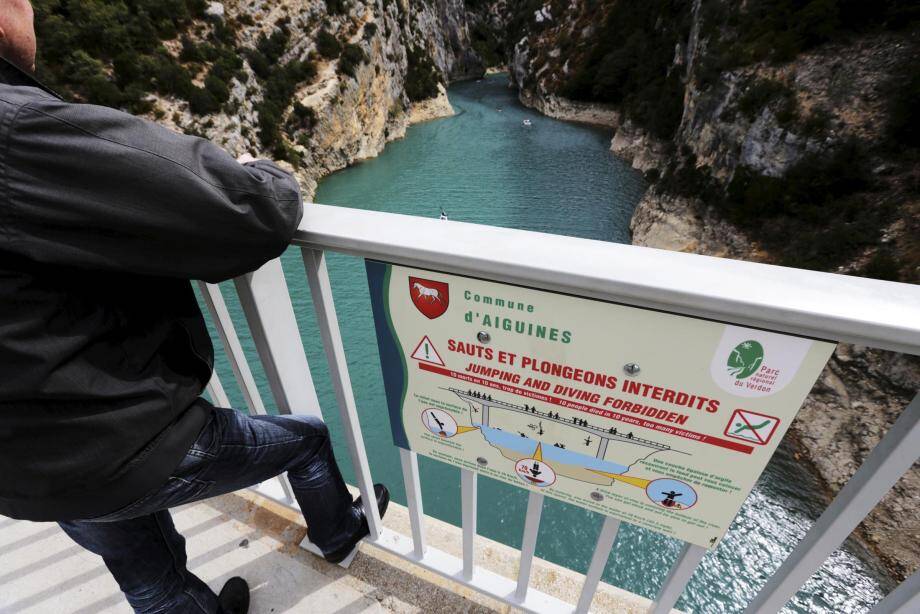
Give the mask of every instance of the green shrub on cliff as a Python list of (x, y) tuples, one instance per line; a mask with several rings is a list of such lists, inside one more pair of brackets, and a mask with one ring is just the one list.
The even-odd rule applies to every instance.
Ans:
[(261, 143), (280, 159), (296, 162), (296, 158), (292, 158), (289, 148), (284, 147), (284, 142), (280, 132), (281, 124), (285, 111), (290, 104), (297, 89), (300, 85), (313, 79), (316, 74), (316, 69), (314, 64), (308, 61), (299, 61), (295, 60), (273, 70), (270, 76), (263, 85), (263, 100), (255, 106), (259, 119), (259, 138)]
[(712, 83), (722, 71), (760, 61), (780, 63), (792, 60), (799, 54), (826, 43), (846, 40), (853, 35), (878, 30), (905, 30), (914, 27), (920, 19), (920, 5), (911, 0), (884, 0), (873, 2), (862, 0), (748, 0), (744, 1), (704, 0), (701, 9), (702, 21), (701, 38), (708, 40), (709, 46), (699, 73), (706, 84)]
[(269, 36), (262, 35), (257, 43), (256, 50), (264, 56), (270, 64), (275, 64), (280, 60), (286, 49), (290, 38), (290, 33), (285, 23), (280, 23)]
[(894, 143), (911, 147), (920, 147), (920, 60), (913, 59), (904, 66), (903, 74), (906, 78), (906, 82), (902, 84), (897, 84), (889, 105), (889, 116), (888, 133)]
[(405, 86), (406, 94), (411, 101), (417, 101), (435, 97), (438, 93), (439, 74), (431, 59), (423, 49), (408, 48), (407, 53), (407, 70)]
[(900, 264), (893, 254), (891, 250), (882, 248), (876, 251), (876, 252), (867, 263), (860, 272), (861, 276), (890, 281), (900, 281)]
[(378, 25), (374, 22), (369, 22), (364, 25), (363, 30), (363, 38), (366, 40), (371, 40), (376, 34), (378, 30)]
[(470, 30), (470, 38), (473, 49), (480, 58), (485, 66), (497, 66), (503, 64), (504, 49), (502, 44), (491, 28), (485, 24), (480, 22), (473, 25)]
[[(101, 0), (34, 0), (36, 32), (40, 42), (37, 63), (38, 77), (69, 98), (145, 112), (150, 105), (142, 99), (146, 93), (155, 90), (184, 97), (191, 95), (192, 90), (178, 61), (169, 56), (161, 44), (161, 40), (173, 38), (188, 28), (193, 18), (202, 16), (205, 4), (202, 0), (123, 0), (116, 2)], [(183, 41), (184, 54), (198, 61), (189, 44)], [(169, 70), (163, 65), (168, 62), (176, 67)]]
[(659, 138), (666, 139), (671, 137), (679, 124), (683, 105), (683, 87), (680, 68), (672, 68), (676, 45), (685, 41), (689, 33), (690, 4), (660, 0), (649, 0), (641, 3), (618, 2), (613, 5), (605, 20), (591, 40), (590, 50), (572, 61), (573, 76), (561, 87), (561, 94), (572, 99), (608, 103), (620, 106), (627, 117)]
[(781, 113), (785, 108), (785, 116), (795, 114), (788, 107), (794, 108), (795, 102), (794, 94), (788, 86), (778, 81), (770, 79), (757, 79), (740, 97), (737, 105), (740, 112), (744, 114), (749, 121), (753, 121), (763, 108), (777, 102)]
[(326, 0), (326, 4), (327, 10), (330, 15), (338, 15), (345, 14), (348, 9), (350, 4), (349, 0)]
[(362, 48), (358, 45), (349, 43), (344, 48), (339, 59), (339, 71), (351, 77), (355, 77), (358, 66), (368, 61), (368, 57)]
[(751, 231), (784, 265), (821, 270), (832, 269), (850, 260), (864, 248), (877, 244), (882, 228), (890, 220), (891, 209), (883, 204), (871, 203), (868, 196), (874, 186), (867, 169), (867, 156), (858, 142), (847, 142), (829, 154), (809, 154), (791, 167), (782, 177), (766, 176), (746, 167), (737, 168), (723, 198), (712, 200), (732, 222)]
[(226, 103), (230, 97), (230, 91), (228, 85), (218, 76), (211, 72), (206, 78), (204, 84), (204, 88), (212, 95), (219, 105)]
[(220, 108), (221, 104), (209, 90), (205, 88), (193, 87), (188, 97), (189, 105), (189, 109), (193, 114), (200, 115), (205, 115), (217, 112)]
[(316, 46), (320, 55), (328, 59), (334, 59), (338, 58), (342, 50), (342, 45), (334, 34), (325, 29), (321, 29), (317, 37)]

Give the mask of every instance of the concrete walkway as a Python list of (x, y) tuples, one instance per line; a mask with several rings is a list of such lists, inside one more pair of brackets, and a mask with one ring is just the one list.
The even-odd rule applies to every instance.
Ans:
[[(233, 575), (245, 576), (252, 587), (252, 614), (291, 612), (350, 614), (393, 611), (368, 595), (367, 588), (338, 569), (316, 560), (312, 555), (286, 546), (284, 542), (265, 532), (240, 523), (213, 502), (205, 502), (174, 510), (174, 519), (179, 530), (186, 536), (190, 568), (216, 591)], [(0, 613), (68, 614), (131, 613), (131, 609), (99, 558), (76, 545), (55, 524), (22, 522), (0, 517)]]
[[(217, 591), (234, 574), (246, 578), (252, 590), (251, 614), (309, 613), (314, 614), (355, 614), (369, 612), (407, 614), (506, 614), (515, 610), (455, 582), (418, 567), (380, 549), (364, 544), (348, 569), (329, 564), (299, 547), (307, 529), (299, 513), (246, 489), (173, 510), (174, 523), (187, 540), (189, 568)], [(131, 614), (131, 610), (100, 558), (78, 547), (54, 523), (32, 523), (0, 517), (0, 614)], [(536, 558), (531, 579), (532, 586), (569, 603), (577, 601), (584, 576)], [(476, 564), (509, 578), (517, 578), (520, 552), (480, 536), (477, 541)], [(606, 614), (646, 614), (650, 601), (601, 582), (591, 611)], [(426, 516), (426, 534), (430, 546), (459, 558), (462, 541), (460, 529)], [(402, 534), (410, 534), (408, 510), (392, 501), (383, 525)]]

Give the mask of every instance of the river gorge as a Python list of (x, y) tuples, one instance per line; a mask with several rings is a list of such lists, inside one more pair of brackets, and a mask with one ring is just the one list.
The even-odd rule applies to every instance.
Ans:
[[(610, 152), (611, 130), (554, 120), (522, 106), (503, 75), (455, 83), (447, 90), (456, 115), (411, 126), (403, 139), (391, 142), (380, 155), (321, 179), (314, 201), (328, 204), (437, 218), (443, 208), (449, 219), (625, 243), (630, 242), (630, 220), (647, 187), (641, 174)], [(720, 546), (706, 556), (677, 607), (693, 612), (735, 612), (744, 607), (824, 508), (819, 484), (787, 446), (781, 446)], [(389, 427), (364, 265), (360, 259), (331, 253), (329, 265), (338, 316), (374, 480), (388, 483), (397, 502), (405, 504), (399, 460)], [(851, 543), (833, 555), (787, 607), (794, 612), (864, 612), (891, 589), (891, 583), (872, 566), (859, 544)], [(622, 528), (604, 575), (605, 581), (650, 598), (655, 594), (681, 546), (675, 541), (635, 527)], [(282, 259), (317, 389), (347, 481), (355, 483), (333, 395), (298, 249), (289, 249)], [(586, 570), (602, 520), (598, 515), (547, 498), (536, 555), (582, 572)], [(480, 479), (479, 534), (519, 548), (527, 498), (524, 491), (484, 478)], [(442, 463), (419, 457), (425, 513), (457, 525), (460, 521), (459, 471)], [(264, 399), (271, 398), (252, 344), (243, 340)], [(244, 331), (244, 321), (230, 286), (225, 293), (238, 327)], [(218, 372), (225, 383), (232, 381), (230, 368), (218, 351)], [(242, 397), (233, 387), (230, 399), (242, 408)]]

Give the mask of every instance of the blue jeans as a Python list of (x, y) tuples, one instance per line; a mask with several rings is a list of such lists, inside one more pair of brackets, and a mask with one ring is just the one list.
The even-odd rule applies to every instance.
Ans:
[(101, 556), (135, 611), (139, 613), (179, 613), (214, 614), (219, 610), (216, 595), (206, 584), (186, 569), (185, 539), (176, 531), (168, 508), (237, 490), (266, 480), (286, 471), (307, 524), (310, 540), (326, 553), (341, 547), (361, 525), (361, 515), (352, 508), (352, 501), (334, 458), (326, 425), (320, 419), (304, 416), (248, 416), (230, 409), (215, 408), (193, 446), (165, 484), (122, 509), (97, 518), (58, 523), (77, 544)]

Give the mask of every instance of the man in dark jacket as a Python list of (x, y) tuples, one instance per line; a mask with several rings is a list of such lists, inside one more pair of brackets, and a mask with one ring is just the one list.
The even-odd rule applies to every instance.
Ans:
[[(352, 502), (334, 459), (325, 425), (314, 418), (252, 416), (214, 407), (199, 397), (213, 370), (213, 349), (189, 279), (217, 282), (253, 270), (282, 253), (302, 218), (299, 186), (290, 175), (269, 161), (238, 162), (209, 141), (185, 136), (110, 108), (64, 102), (32, 79), (36, 45), (28, 0), (4, 0), (0, 18), (0, 477), (0, 514), (21, 520), (57, 521), (77, 543), (101, 556), (136, 612), (246, 612), (249, 589), (237, 578), (218, 596), (186, 569), (184, 541), (174, 527), (167, 508), (245, 487), (287, 471), (313, 541), (331, 562), (342, 561), (369, 531), (360, 500)], [(381, 514), (389, 501), (385, 487), (375, 488)]]

